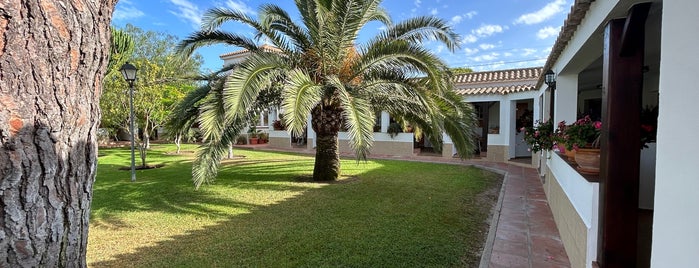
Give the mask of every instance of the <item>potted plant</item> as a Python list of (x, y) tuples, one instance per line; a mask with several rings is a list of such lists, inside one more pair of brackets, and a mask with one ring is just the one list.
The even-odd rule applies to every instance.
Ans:
[(594, 174), (598, 174), (599, 172), (600, 157), (599, 140), (602, 123), (599, 121), (593, 121), (588, 115), (582, 118), (577, 120), (574, 124), (566, 126), (565, 129), (562, 133), (562, 138), (566, 145), (566, 150), (575, 150), (575, 160), (579, 167), (578, 169), (581, 173)]
[(264, 144), (268, 142), (269, 140), (269, 133), (265, 132), (260, 132), (258, 135), (259, 140), (258, 141), (259, 144)]
[(259, 135), (260, 131), (256, 129), (256, 126), (252, 126), (249, 130), (248, 132), (249, 138), (249, 143), (252, 144), (258, 144), (259, 139)]
[(281, 131), (281, 130), (285, 130), (285, 126), (282, 120), (281, 119), (279, 120), (274, 120), (273, 123), (273, 129)]
[(402, 132), (402, 128), (400, 124), (396, 122), (390, 123), (387, 129), (387, 132), (391, 138), (394, 138), (398, 133)]
[(569, 161), (574, 161), (575, 152), (576, 151), (571, 148), (572, 149), (567, 149), (565, 134), (565, 132), (567, 128), (566, 121), (562, 121), (558, 123), (557, 128), (554, 133), (554, 140), (558, 149), (562, 153), (567, 157)]
[(542, 122), (538, 120), (535, 125), (523, 127), (519, 129), (524, 135), (524, 140), (529, 146), (529, 151), (536, 153), (543, 150), (551, 150), (554, 146), (555, 142), (553, 125), (551, 120)]

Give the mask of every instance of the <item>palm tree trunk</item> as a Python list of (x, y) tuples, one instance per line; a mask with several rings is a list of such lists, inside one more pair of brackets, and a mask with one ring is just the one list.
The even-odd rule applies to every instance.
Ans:
[(312, 112), (312, 126), (316, 134), (316, 153), (313, 177), (313, 181), (330, 181), (338, 179), (341, 171), (339, 153), (338, 134), (341, 124), (341, 110), (329, 107), (320, 108), (316, 107)]
[(313, 176), (313, 181), (329, 181), (336, 180), (339, 176), (341, 171), (339, 154), (338, 137), (337, 132), (333, 134), (317, 134), (317, 141), (316, 152)]

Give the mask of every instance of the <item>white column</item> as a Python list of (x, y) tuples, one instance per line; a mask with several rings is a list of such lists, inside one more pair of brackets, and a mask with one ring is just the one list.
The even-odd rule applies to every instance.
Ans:
[(534, 119), (534, 123), (536, 123), (536, 121), (544, 121), (542, 117), (541, 119), (541, 101), (539, 98), (540, 94), (537, 94), (534, 98), (534, 108), (532, 112), (532, 118)]
[(696, 16), (699, 12), (699, 1), (662, 1), (662, 21), (659, 99), (659, 112), (657, 134), (656, 180), (651, 261), (651, 267), (696, 267), (699, 248), (699, 214), (697, 210), (699, 202), (699, 157), (697, 150), (699, 127), (699, 89), (699, 77), (696, 73), (699, 54), (694, 52), (699, 41), (699, 31), (689, 30), (688, 25), (698, 25), (699, 21)]
[(307, 140), (312, 139), (312, 143), (308, 143), (307, 146), (308, 147), (310, 146), (309, 150), (316, 147), (316, 135), (313, 129), (312, 128), (312, 116), (309, 114), (307, 118)]
[(506, 139), (508, 140), (508, 151), (509, 159), (516, 157), (516, 138), (515, 134), (516, 128), (516, 100), (510, 100), (508, 103), (508, 109), (507, 113), (508, 117), (508, 121), (500, 131), (505, 131), (506, 135)]
[(385, 133), (387, 133), (389, 124), (390, 124), (390, 116), (388, 112), (382, 111), (381, 114), (381, 125), (380, 132)]
[(268, 122), (269, 120), (269, 126), (272, 126), (274, 121), (278, 119), (278, 116), (276, 107), (271, 107), (269, 113), (269, 117)]
[(559, 74), (556, 79), (556, 87), (554, 101), (554, 125), (561, 121), (565, 120), (567, 124), (571, 124), (577, 120), (577, 104), (578, 82), (578, 74)]

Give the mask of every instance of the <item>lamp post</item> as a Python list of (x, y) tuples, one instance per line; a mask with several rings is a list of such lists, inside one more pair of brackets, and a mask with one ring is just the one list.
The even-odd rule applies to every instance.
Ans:
[(550, 69), (545, 73), (544, 82), (545, 80), (545, 82), (551, 90), (550, 91), (550, 109), (549, 113), (550, 117), (550, 120), (554, 120), (554, 94), (556, 87), (556, 76), (554, 72)]
[(134, 182), (136, 181), (135, 168), (135, 153), (134, 149), (135, 145), (134, 124), (134, 108), (133, 103), (134, 87), (134, 83), (136, 79), (136, 73), (138, 69), (134, 66), (127, 62), (119, 69), (125, 80), (129, 83), (130, 105), (130, 117), (131, 151), (131, 181)]

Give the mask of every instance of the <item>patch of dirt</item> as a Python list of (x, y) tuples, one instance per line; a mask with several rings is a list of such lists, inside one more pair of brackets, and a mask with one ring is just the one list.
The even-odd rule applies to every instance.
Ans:
[[(493, 179), (487, 189), (475, 196), (472, 205), (480, 208), (480, 213), (487, 215), (486, 220), (478, 227), (478, 231), (479, 236), (473, 238), (480, 241), (477, 247), (470, 248), (463, 256), (461, 259), (462, 264), (466, 267), (478, 267), (481, 259), (492, 221), (493, 217), (496, 212), (495, 207), (498, 201), (504, 178), (504, 176), (484, 170), (482, 170), (483, 176)], [(478, 258), (473, 258), (474, 256)]]
[[(135, 169), (138, 170), (144, 170), (160, 168), (165, 166), (165, 164), (158, 164), (156, 165), (136, 166)], [(119, 170), (131, 170), (131, 167), (129, 166), (125, 167), (120, 167)]]
[(191, 155), (195, 154), (195, 151), (191, 150), (181, 150), (180, 153), (174, 152), (176, 151), (168, 152), (163, 153), (166, 155)]

